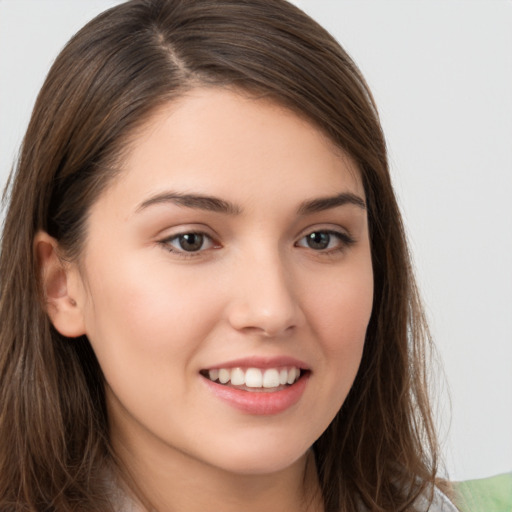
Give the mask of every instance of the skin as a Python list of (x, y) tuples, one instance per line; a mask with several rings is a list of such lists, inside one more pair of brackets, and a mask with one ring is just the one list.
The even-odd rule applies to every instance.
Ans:
[[(308, 213), (298, 211), (304, 202), (348, 192), (364, 201), (364, 191), (356, 165), (310, 123), (274, 103), (224, 89), (199, 88), (160, 109), (137, 135), (120, 165), (120, 172), (91, 208), (84, 251), (79, 262), (63, 265), (57, 257), (58, 244), (42, 232), (35, 241), (42, 265), (51, 317), (56, 329), (68, 336), (87, 334), (104, 373), (113, 445), (142, 493), (157, 510), (285, 511), (322, 510), (310, 447), (330, 423), (347, 396), (359, 366), (372, 304), (373, 280), (366, 210), (353, 202)], [(258, 356), (267, 358), (287, 356), (306, 362), (310, 377), (298, 402), (279, 414), (263, 415), (244, 413), (212, 394), (200, 372), (234, 359)], [(212, 196), (230, 203), (236, 211), (218, 212), (161, 199), (168, 192)], [(198, 251), (185, 252), (177, 234), (204, 232), (204, 243)], [(322, 232), (328, 248), (309, 247), (305, 235)]]

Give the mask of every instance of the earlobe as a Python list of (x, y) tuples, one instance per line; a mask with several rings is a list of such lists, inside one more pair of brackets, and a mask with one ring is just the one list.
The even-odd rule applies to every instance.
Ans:
[(58, 241), (45, 232), (39, 231), (34, 238), (34, 250), (46, 307), (47, 313), (56, 330), (66, 337), (77, 337), (85, 334), (85, 326), (82, 308), (83, 294), (79, 288), (78, 269), (74, 265), (64, 262), (59, 256)]

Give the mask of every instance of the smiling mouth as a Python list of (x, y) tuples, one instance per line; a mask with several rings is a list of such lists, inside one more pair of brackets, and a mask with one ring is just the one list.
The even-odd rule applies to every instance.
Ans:
[(239, 367), (231, 368), (221, 368), (200, 371), (201, 375), (211, 381), (222, 385), (242, 390), (253, 392), (273, 392), (283, 390), (297, 382), (306, 371), (294, 366), (290, 367), (270, 368), (261, 369), (253, 367), (244, 369)]

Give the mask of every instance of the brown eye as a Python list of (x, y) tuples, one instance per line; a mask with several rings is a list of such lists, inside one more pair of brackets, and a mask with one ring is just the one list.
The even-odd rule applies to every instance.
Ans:
[(162, 242), (171, 252), (182, 253), (190, 253), (199, 252), (213, 247), (214, 244), (211, 238), (206, 234), (198, 232), (189, 232), (187, 233), (182, 233), (168, 238)]
[(322, 251), (329, 252), (338, 250), (342, 250), (353, 244), (354, 240), (346, 233), (330, 230), (319, 230), (317, 231), (312, 231), (300, 239), (296, 244), (299, 247), (309, 248), (315, 251)]
[(181, 249), (189, 252), (199, 251), (202, 247), (204, 242), (204, 235), (197, 233), (191, 233), (189, 234), (184, 234), (179, 236), (177, 240), (179, 245)]
[(331, 234), (324, 232), (313, 232), (305, 237), (306, 244), (312, 249), (319, 250), (323, 250), (328, 248), (331, 240)]

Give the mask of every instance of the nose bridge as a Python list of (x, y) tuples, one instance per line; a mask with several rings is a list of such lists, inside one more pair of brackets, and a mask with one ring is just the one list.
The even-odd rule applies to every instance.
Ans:
[(230, 322), (237, 330), (248, 330), (260, 333), (267, 336), (276, 336), (291, 330), (300, 323), (301, 311), (294, 289), (292, 275), (292, 270), (285, 254), (280, 251), (278, 245), (267, 244), (249, 255), (245, 254), (237, 261), (235, 270), (233, 274), (235, 290), (230, 311)]

